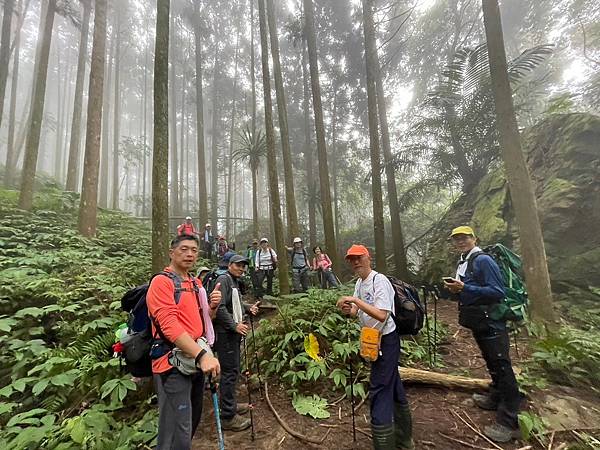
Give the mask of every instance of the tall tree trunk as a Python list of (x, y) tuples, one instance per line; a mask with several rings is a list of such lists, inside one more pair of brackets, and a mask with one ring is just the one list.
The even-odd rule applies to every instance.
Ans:
[(169, 143), (168, 100), (169, 36), (169, 20), (170, 0), (157, 0), (157, 13), (154, 69), (154, 142), (152, 177), (152, 270), (156, 273), (163, 269), (169, 258), (168, 254), (169, 232), (168, 219), (169, 215), (168, 204), (168, 163)]
[[(100, 178), (99, 205), (104, 208), (108, 208), (109, 165), (109, 150), (110, 132), (109, 123), (111, 107), (110, 95), (112, 84), (112, 70), (114, 57), (116, 38), (114, 35), (114, 24), (113, 26), (111, 43), (107, 61), (105, 67), (105, 77), (106, 81), (103, 92), (103, 107), (101, 149)], [(88, 102), (91, 100), (88, 97)]]
[(234, 61), (234, 80), (232, 96), (232, 108), (231, 112), (230, 135), (228, 165), (227, 200), (226, 211), (226, 233), (227, 239), (230, 239), (231, 228), (230, 227), (230, 221), (232, 201), (232, 181), (233, 163), (234, 141), (235, 127), (236, 105), (238, 74), (239, 45), (240, 37), (240, 24), (238, 23), (236, 46)]
[(76, 82), (70, 140), (69, 151), (66, 186), (66, 191), (77, 191), (77, 182), (80, 144), (82, 111), (83, 107), (83, 98), (84, 82), (89, 30), (89, 25), (91, 9), (91, 0), (82, 1), (83, 5), (83, 15), (81, 33), (79, 44)]
[(202, 228), (208, 221), (208, 200), (206, 177), (205, 151), (204, 136), (204, 110), (202, 80), (202, 44), (201, 40), (202, 34), (200, 26), (201, 20), (199, 8), (199, 2), (194, 2), (195, 20), (194, 28), (195, 48), (195, 65), (196, 75), (195, 79), (196, 93), (196, 127), (197, 149), (197, 170), (198, 192), (199, 216), (199, 227)]
[(302, 55), (301, 62), (302, 66), (303, 86), (303, 105), (304, 127), (305, 140), (304, 147), (304, 155), (306, 176), (305, 176), (308, 192), (308, 199), (307, 204), (309, 224), (309, 240), (311, 249), (317, 245), (316, 216), (316, 184), (314, 174), (313, 153), (312, 148), (310, 122), (310, 82), (307, 67), (306, 54), (307, 56), (306, 43), (306, 39), (303, 35)]
[(338, 92), (338, 87), (335, 83), (332, 87), (334, 92), (333, 105), (332, 120), (331, 143), (331, 148), (330, 155), (333, 162), (332, 166), (333, 196), (334, 229), (336, 241), (339, 239), (339, 224), (338, 215), (339, 211), (338, 206), (338, 184), (337, 180), (338, 176), (337, 164), (334, 163), (341, 160), (337, 154), (338, 150), (337, 145), (338, 100), (337, 90)]
[(147, 131), (148, 133), (147, 122), (148, 111), (147, 104), (148, 96), (147, 81), (147, 77), (149, 65), (148, 60), (149, 49), (147, 45), (145, 49), (144, 62), (143, 85), (143, 145), (144, 147), (142, 176), (143, 180), (142, 187), (142, 216), (147, 218), (148, 212), (147, 208), (148, 204), (146, 197), (147, 195), (147, 189), (148, 171), (147, 167), (148, 161), (147, 148)]
[[(250, 32), (250, 66), (252, 102), (251, 127), (253, 139), (256, 135), (256, 125), (257, 107), (255, 65), (255, 46), (254, 37), (255, 33), (254, 4), (254, 0), (249, 0), (251, 7)], [(255, 236), (258, 236), (258, 218), (254, 218), (254, 232)]]
[(0, 124), (2, 123), (4, 107), (5, 93), (8, 75), (9, 63), (10, 65), (11, 28), (14, 4), (14, 0), (4, 0), (4, 8), (0, 41)]
[(218, 57), (219, 45), (217, 41), (215, 45), (213, 81), (212, 112), (211, 146), (211, 213), (212, 229), (214, 234), (218, 235), (219, 231), (218, 226), (218, 156), (217, 138), (219, 113), (218, 106), (218, 71), (219, 64)]
[(111, 207), (115, 210), (119, 209), (119, 190), (120, 186), (119, 161), (120, 122), (120, 62), (121, 54), (120, 50), (121, 44), (121, 6), (115, 3), (116, 22), (115, 27), (116, 31), (115, 36), (116, 42), (115, 49), (114, 72), (114, 84), (113, 137), (112, 182), (112, 188)]
[(171, 140), (170, 151), (170, 200), (171, 212), (176, 216), (179, 212), (178, 208), (179, 202), (178, 177), (177, 131), (177, 112), (176, 95), (177, 89), (176, 85), (175, 64), (175, 38), (174, 15), (171, 15), (170, 21), (171, 31), (171, 47), (170, 51), (171, 55), (170, 74), (170, 103), (171, 117), (170, 124), (171, 128), (170, 133)]
[[(16, 161), (15, 132), (16, 104), (18, 84), (20, 49), (20, 29), (17, 29), (14, 43), (15, 45), (15, 52), (13, 60), (11, 87), (11, 92), (8, 133), (7, 152), (4, 183), (6, 187), (12, 187), (14, 177), (14, 173), (16, 169)], [(19, 0), (19, 3), (17, 7), (18, 14), (22, 14), (22, 0)]]
[(519, 228), (524, 271), (528, 292), (531, 299), (530, 312), (533, 320), (552, 326), (555, 322), (550, 281), (542, 232), (538, 215), (537, 203), (526, 160), (522, 150), (509, 81), (500, 12), (497, 0), (482, 0), (492, 86), (496, 110), (498, 132), (511, 198)]
[(273, 121), (269, 66), (268, 61), (269, 57), (268, 52), (268, 33), (265, 14), (266, 13), (264, 0), (259, 0), (259, 16), (262, 71), (264, 102), (267, 155), (267, 160), (271, 213), (274, 231), (277, 253), (279, 254), (278, 271), (279, 286), (281, 294), (289, 294), (288, 262), (287, 251), (284, 240), (283, 229), (276, 162), (275, 142)]
[[(186, 91), (186, 78), (185, 69), (182, 72), (181, 101), (181, 111), (180, 134), (179, 146), (180, 150), (179, 165), (178, 190), (179, 195), (178, 198), (178, 204), (177, 208), (178, 212), (182, 212), (183, 208), (183, 203), (184, 193), (187, 188), (187, 183), (183, 183), (187, 175), (184, 171), (185, 151), (184, 139), (185, 125), (186, 109), (185, 105)], [(186, 63), (184, 60), (182, 67), (186, 67)]]
[[(62, 104), (67, 92), (65, 92), (63, 79), (67, 79), (62, 72), (63, 65), (64, 66), (68, 67), (68, 61), (61, 61), (61, 50), (59, 46), (56, 46), (56, 66), (57, 70), (56, 85), (56, 120), (55, 139), (54, 164), (54, 177), (57, 182), (60, 182), (61, 152), (62, 154), (61, 141), (62, 117), (62, 110), (63, 112)], [(59, 37), (60, 35), (60, 28), (58, 25), (56, 32)]]
[(377, 104), (374, 68), (376, 53), (372, 9), (372, 0), (362, 0), (363, 12), (363, 23), (365, 43), (366, 76), (367, 86), (370, 151), (372, 183), (372, 192), (376, 270), (383, 273), (387, 271), (385, 251), (385, 240), (383, 210), (380, 153), (378, 129)]
[(86, 135), (81, 201), (79, 209), (78, 230), (82, 235), (90, 237), (96, 235), (97, 217), (97, 198), (101, 133), (102, 123), (104, 69), (105, 63), (105, 51), (107, 31), (107, 0), (95, 0), (95, 8), (93, 42), (89, 84)]
[(312, 0), (303, 0), (305, 19), (305, 33), (307, 40), (313, 103), (319, 169), (320, 189), (323, 221), (326, 249), (333, 263), (334, 267), (338, 267), (338, 250), (335, 240), (335, 236), (329, 178), (327, 155), (321, 98), (317, 52), (313, 5)]
[(43, 115), (49, 55), (52, 36), (52, 31), (56, 6), (56, 0), (49, 0), (46, 15), (42, 16), (40, 20), (44, 23), (43, 28), (42, 40), (40, 46), (39, 57), (36, 61), (37, 68), (34, 79), (34, 85), (30, 125), (26, 144), (19, 200), (19, 209), (31, 210), (33, 200), (33, 192), (39, 148), (41, 127)]
[(287, 108), (280, 61), (278, 36), (276, 20), (273, 3), (273, 0), (266, 0), (271, 48), (278, 112), (281, 143), (282, 147), (285, 189), (288, 239), (289, 243), (295, 237), (299, 235), (298, 218), (294, 190), (292, 160), (288, 127)]
[[(394, 168), (392, 164), (392, 157), (387, 118), (387, 110), (379, 59), (376, 48), (375, 37), (375, 31), (372, 12), (372, 0), (365, 0), (368, 2), (369, 14), (364, 16), (365, 24), (365, 39), (369, 40), (368, 44), (372, 53), (372, 69), (375, 79), (377, 104), (379, 123), (381, 127), (381, 140), (384, 158), (388, 197), (391, 220), (392, 241), (394, 254), (395, 276), (405, 280), (409, 277), (401, 222)], [(368, 28), (372, 34), (367, 35), (367, 21), (370, 21)]]

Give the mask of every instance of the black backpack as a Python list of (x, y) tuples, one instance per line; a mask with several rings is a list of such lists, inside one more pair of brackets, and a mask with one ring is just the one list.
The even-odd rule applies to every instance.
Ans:
[[(151, 352), (160, 352), (165, 353), (173, 348), (173, 344), (168, 341), (162, 332), (158, 324), (154, 322), (158, 337), (152, 335), (152, 330), (151, 326), (153, 321), (149, 316), (146, 298), (149, 286), (153, 278), (160, 275), (168, 276), (174, 283), (174, 302), (178, 304), (183, 290), (181, 286), (181, 278), (173, 272), (163, 271), (152, 276), (148, 283), (135, 287), (125, 293), (121, 301), (121, 309), (129, 313), (126, 335), (120, 339), (123, 346), (121, 357), (125, 360), (126, 370), (136, 377), (146, 377), (152, 375), (152, 361)], [(196, 297), (198, 301), (199, 288), (193, 276), (192, 278)]]
[(396, 327), (396, 330), (399, 335), (417, 335), (422, 328), (424, 323), (425, 312), (420, 300), (418, 292), (413, 286), (403, 281), (392, 276), (386, 276), (392, 285), (395, 293), (394, 298), (394, 306), (395, 314), (392, 314)]

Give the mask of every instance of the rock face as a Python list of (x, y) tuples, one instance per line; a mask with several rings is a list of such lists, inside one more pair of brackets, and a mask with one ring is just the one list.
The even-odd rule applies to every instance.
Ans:
[[(548, 260), (553, 292), (562, 296), (576, 295), (598, 300), (600, 291), (600, 117), (582, 113), (551, 116), (523, 134), (523, 142), (535, 189)], [(422, 279), (438, 282), (442, 275), (453, 275), (457, 255), (453, 254), (448, 237), (451, 228), (465, 223), (473, 226), (483, 245), (501, 242), (519, 252), (518, 228), (511, 206), (511, 198), (502, 168), (488, 174), (470, 194), (461, 197), (437, 226), (429, 245), (430, 251), (420, 272)]]

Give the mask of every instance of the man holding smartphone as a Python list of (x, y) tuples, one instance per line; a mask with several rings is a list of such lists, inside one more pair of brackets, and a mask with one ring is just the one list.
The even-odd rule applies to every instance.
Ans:
[(505, 295), (503, 282), (499, 267), (492, 257), (483, 252), (476, 244), (477, 240), (472, 227), (460, 226), (452, 230), (451, 239), (454, 246), (461, 254), (455, 278), (443, 277), (445, 287), (459, 299), (459, 324), (471, 330), (485, 361), (492, 380), (488, 394), (474, 394), (473, 399), (476, 405), (483, 409), (496, 411), (496, 424), (484, 427), (484, 434), (492, 440), (498, 442), (508, 442), (512, 439), (520, 437), (518, 422), (518, 413), (521, 398), (509, 355), (509, 338), (505, 320), (493, 320), (495, 308), (502, 302)]

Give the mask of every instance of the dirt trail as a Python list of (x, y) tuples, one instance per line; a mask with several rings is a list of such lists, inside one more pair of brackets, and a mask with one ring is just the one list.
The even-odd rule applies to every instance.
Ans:
[[(284, 388), (273, 378), (269, 383), (269, 396), (277, 411), (293, 429), (308, 436), (321, 438), (329, 433), (321, 446), (306, 444), (287, 434), (277, 422), (264, 399), (259, 401), (259, 391), (253, 392), (253, 399), (256, 403), (254, 411), (255, 431), (255, 441), (251, 440), (250, 430), (238, 433), (225, 432), (226, 449), (290, 449), (295, 450), (307, 448), (342, 449), (371, 449), (371, 439), (362, 433), (357, 431), (357, 441), (353, 442), (349, 400), (345, 400), (335, 406), (329, 406), (330, 419), (319, 421), (297, 414), (293, 408)], [(423, 386), (406, 386), (413, 414), (414, 436), (417, 449), (454, 450), (464, 450), (476, 448), (489, 449), (494, 447), (473, 431), (451, 412), (457, 413), (480, 428), (494, 421), (493, 413), (475, 408), (470, 398), (471, 393)], [(440, 302), (437, 319), (449, 325), (449, 335), (440, 348), (445, 366), (436, 371), (483, 377), (487, 377), (485, 365), (468, 330), (459, 328), (456, 317), (456, 303)], [(194, 440), (193, 450), (218, 449), (212, 406), (208, 394), (205, 398), (203, 420)], [(367, 401), (360, 409), (356, 418), (357, 427), (369, 433), (369, 406)], [(514, 342), (511, 346), (511, 354), (516, 371), (526, 351), (524, 342), (518, 341), (519, 356), (515, 353)], [(515, 450), (526, 446), (524, 441), (498, 446), (504, 450)], [(240, 390), (239, 401), (247, 401), (246, 389)], [(562, 442), (557, 434), (555, 446)], [(327, 392), (316, 392), (327, 398)]]

